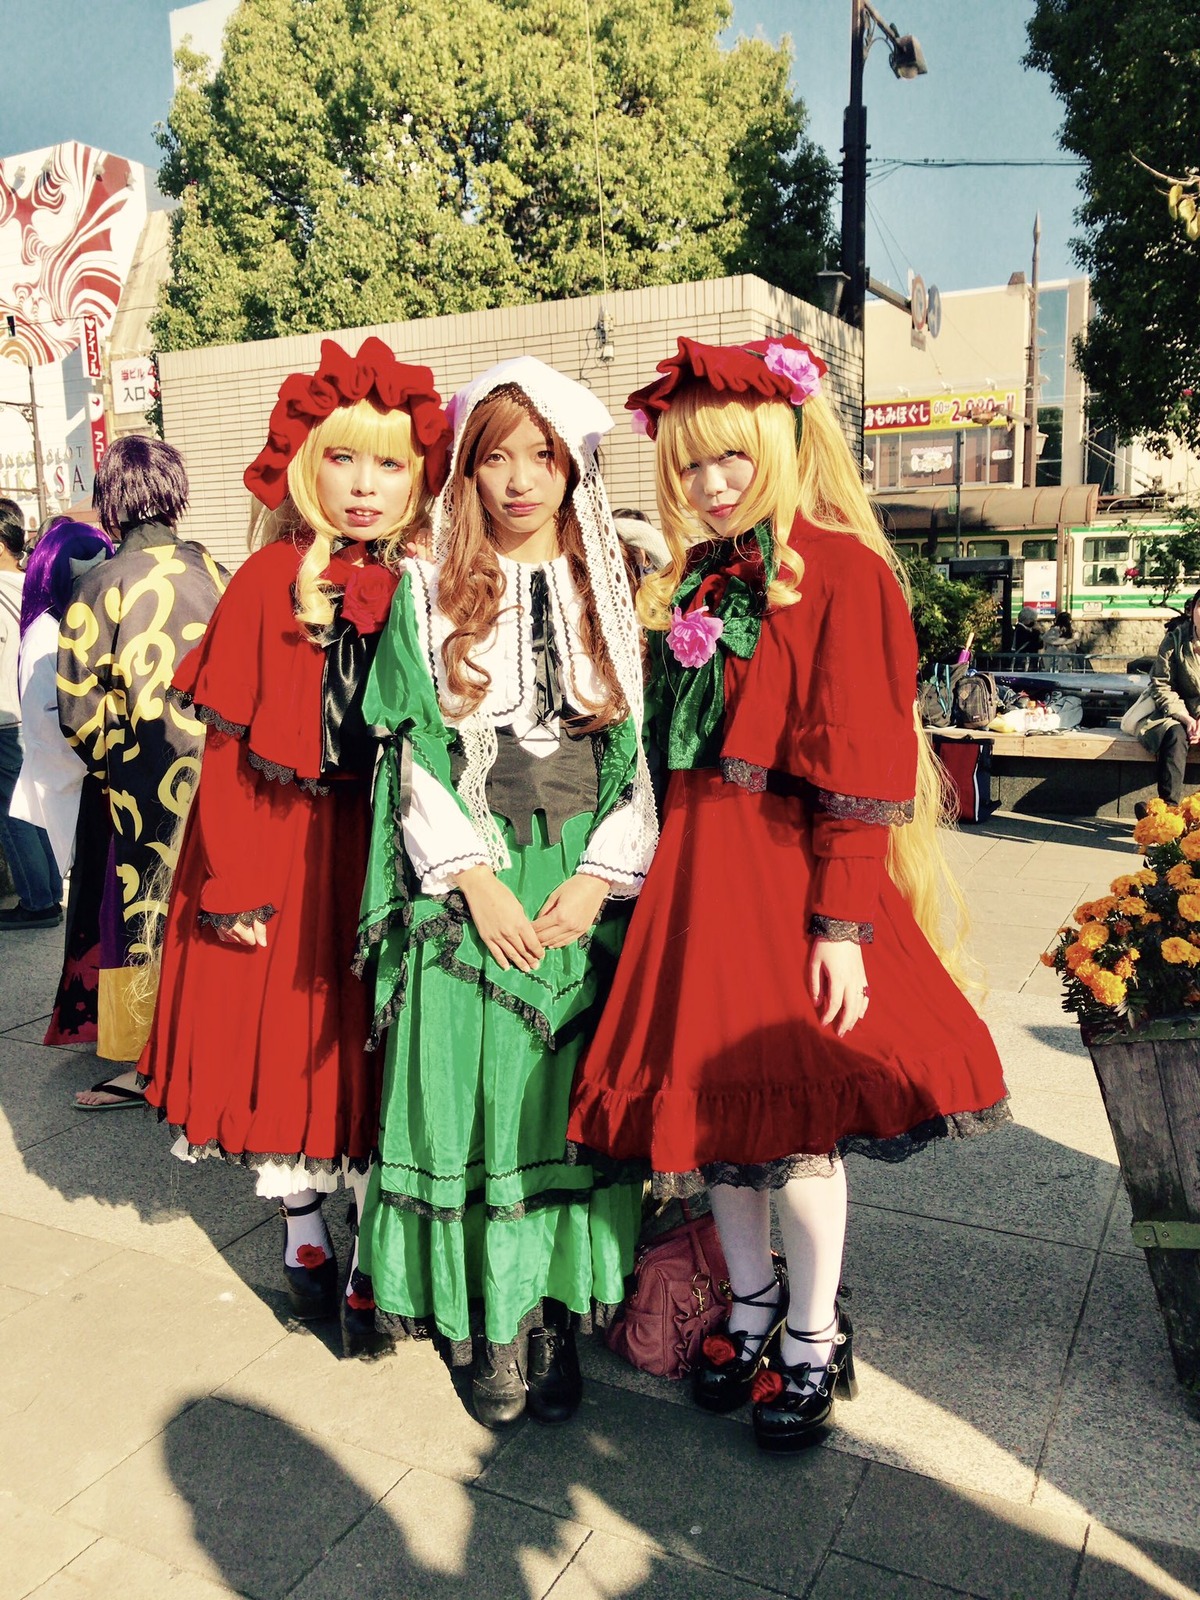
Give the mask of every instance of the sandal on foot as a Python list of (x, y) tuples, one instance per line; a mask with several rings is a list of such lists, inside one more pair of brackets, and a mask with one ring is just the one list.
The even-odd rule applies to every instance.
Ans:
[(752, 1398), (755, 1402), (752, 1421), (756, 1443), (763, 1450), (776, 1453), (797, 1452), (820, 1442), (828, 1431), (836, 1397), (848, 1400), (855, 1398), (858, 1388), (853, 1359), (853, 1328), (847, 1315), (838, 1307), (834, 1321), (824, 1329), (811, 1331), (786, 1328), (787, 1335), (799, 1341), (831, 1344), (829, 1362), (821, 1367), (805, 1361), (787, 1365), (777, 1355), (754, 1382)]
[[(119, 1085), (113, 1080), (101, 1080), (86, 1091), (78, 1091), (73, 1098), (73, 1108), (83, 1112), (96, 1112), (116, 1110), (145, 1105), (145, 1096), (143, 1090), (125, 1088)], [(115, 1097), (106, 1102), (96, 1104), (84, 1103), (79, 1098), (79, 1094), (86, 1093), (102, 1093)]]

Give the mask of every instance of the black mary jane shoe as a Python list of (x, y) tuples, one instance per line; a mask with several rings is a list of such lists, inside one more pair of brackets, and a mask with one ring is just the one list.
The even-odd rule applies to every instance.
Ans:
[(583, 1386), (574, 1331), (565, 1308), (561, 1317), (562, 1326), (555, 1326), (548, 1317), (547, 1324), (530, 1330), (526, 1371), (528, 1412), (537, 1420), (544, 1423), (566, 1422), (575, 1414), (581, 1402)]
[(777, 1355), (755, 1383), (752, 1423), (757, 1446), (772, 1453), (798, 1452), (822, 1441), (829, 1429), (835, 1397), (850, 1400), (856, 1396), (858, 1387), (853, 1363), (853, 1329), (848, 1317), (839, 1307), (833, 1325), (814, 1332), (786, 1328), (789, 1337), (820, 1344), (832, 1333), (832, 1348), (828, 1364), (822, 1367), (806, 1362), (787, 1365)]
[[(318, 1245), (300, 1246), (301, 1263), (294, 1266), (284, 1263), (284, 1271), (292, 1314), (299, 1320), (311, 1321), (334, 1317), (337, 1313), (338, 1285), (337, 1261), (331, 1245), (328, 1250)], [(287, 1248), (287, 1217), (307, 1215), (321, 1208), (322, 1200), (318, 1199), (301, 1208), (289, 1209), (285, 1204), (279, 1207), (285, 1223), (284, 1252)]]
[(781, 1280), (777, 1276), (769, 1284), (747, 1296), (730, 1295), (734, 1303), (765, 1309), (763, 1297), (778, 1287), (779, 1298), (770, 1326), (760, 1334), (740, 1330), (733, 1332), (726, 1327), (704, 1339), (699, 1360), (693, 1372), (692, 1387), (695, 1404), (714, 1413), (729, 1413), (749, 1400), (756, 1377), (768, 1359), (786, 1319), (786, 1294)]
[(484, 1339), (480, 1345), (472, 1380), (472, 1404), (476, 1419), (486, 1427), (493, 1429), (504, 1427), (518, 1420), (525, 1412), (528, 1396), (520, 1358), (520, 1345), (516, 1342), (500, 1346)]

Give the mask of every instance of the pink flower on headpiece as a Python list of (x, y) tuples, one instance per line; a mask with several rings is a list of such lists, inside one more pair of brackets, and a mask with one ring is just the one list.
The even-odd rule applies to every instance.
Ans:
[(715, 652), (717, 641), (723, 633), (724, 625), (722, 619), (710, 616), (705, 605), (685, 614), (677, 605), (673, 610), (673, 622), (667, 634), (667, 644), (678, 661), (685, 667), (698, 667), (708, 662)]
[(764, 363), (768, 370), (790, 380), (792, 384), (791, 403), (797, 407), (820, 392), (820, 373), (816, 362), (807, 350), (787, 347), (780, 343), (770, 342), (764, 354)]
[(630, 425), (634, 434), (643, 437), (650, 437), (649, 417), (642, 409), (633, 410), (630, 421)]

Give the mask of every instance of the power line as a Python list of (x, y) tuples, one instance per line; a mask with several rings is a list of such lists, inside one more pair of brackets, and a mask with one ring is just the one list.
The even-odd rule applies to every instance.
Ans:
[(1080, 159), (1075, 158), (1049, 159), (1009, 159), (1005, 158), (983, 159), (961, 158), (900, 158), (878, 157), (871, 160), (872, 168), (936, 168), (940, 169), (957, 168), (1080, 168), (1086, 164)]

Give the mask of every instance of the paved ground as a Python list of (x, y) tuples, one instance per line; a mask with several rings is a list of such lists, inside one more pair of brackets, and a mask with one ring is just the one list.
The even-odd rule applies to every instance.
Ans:
[(992, 988), (986, 1008), (1005, 1059), (1018, 1125), (1010, 1134), (934, 1151), (898, 1169), (851, 1162), (852, 1214), (848, 1265), (862, 1389), (830, 1444), (797, 1460), (763, 1458), (744, 1422), (698, 1415), (677, 1386), (640, 1377), (600, 1349), (588, 1352), (589, 1391), (577, 1421), (557, 1430), (526, 1423), (499, 1439), (473, 1423), (432, 1351), (414, 1345), (375, 1365), (341, 1363), (324, 1335), (288, 1328), (276, 1284), (277, 1231), (245, 1175), (209, 1164), (190, 1171), (167, 1158), (164, 1136), (137, 1111), (85, 1118), (69, 1108), (70, 1091), (96, 1077), (91, 1055), (39, 1046), (59, 945), (56, 932), (4, 936), (0, 998), (0, 1600), (208, 1600), (228, 1594), (301, 1600), (594, 1600), (750, 1600), (778, 1594), (816, 1600), (927, 1600), (960, 1594), (994, 1600), (1111, 1600), (1200, 1594), (1200, 1429), (1179, 1400), (1144, 1261), (1128, 1240), (1128, 1213), (1091, 1067), (1038, 955), (1072, 907), (1136, 859), (1127, 828), (998, 817), (953, 841)]

